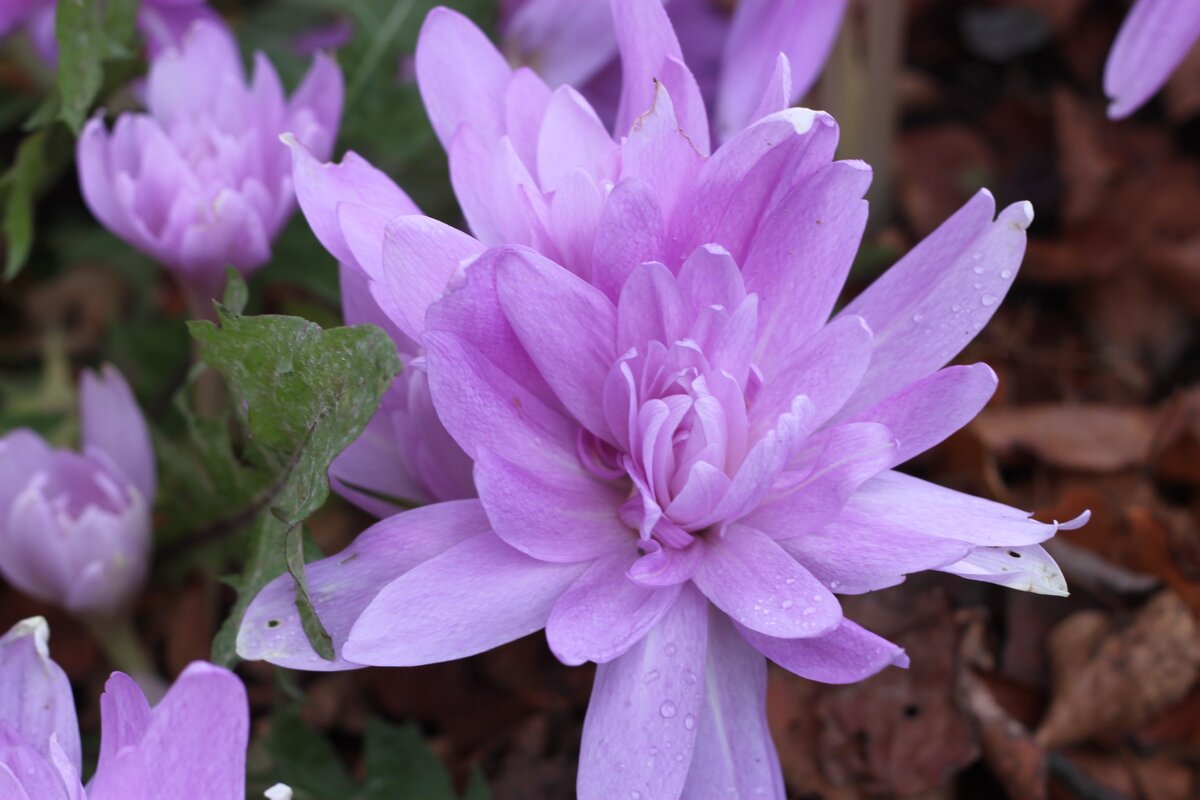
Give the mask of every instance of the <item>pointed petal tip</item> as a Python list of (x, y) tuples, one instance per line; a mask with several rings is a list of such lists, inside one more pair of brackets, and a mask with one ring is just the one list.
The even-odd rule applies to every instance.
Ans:
[(1075, 530), (1082, 528), (1090, 521), (1091, 515), (1090, 509), (1087, 509), (1073, 519), (1061, 523), (1056, 520), (1053, 523), (1055, 527), (1056, 531)]
[(33, 637), (35, 648), (40, 657), (49, 658), (49, 650), (48, 646), (50, 634), (50, 630), (47, 620), (42, 616), (38, 615), (21, 620), (12, 627), (4, 638), (13, 640), (29, 636)]

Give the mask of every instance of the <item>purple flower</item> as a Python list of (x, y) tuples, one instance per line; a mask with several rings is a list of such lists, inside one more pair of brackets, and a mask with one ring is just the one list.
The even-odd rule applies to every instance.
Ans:
[[(137, 19), (138, 28), (145, 39), (148, 54), (152, 57), (178, 42), (189, 26), (198, 19), (219, 20), (217, 16), (207, 5), (205, 0), (143, 0)], [(56, 0), (5, 0), (0, 9), (0, 39), (20, 27), (27, 28), (37, 53), (49, 64), (57, 63), (57, 43), (55, 37)]]
[[(473, 461), (478, 498), (439, 503), (383, 519), (340, 554), (308, 566), (309, 591), (338, 651), (336, 661), (322, 661), (306, 643), (289, 576), (271, 583), (251, 604), (239, 635), (239, 654), (291, 667), (321, 670), (426, 664), (472, 655), (544, 628), (550, 648), (566, 664), (599, 664), (584, 731), (578, 790), (580, 798), (736, 796), (783, 797), (782, 779), (765, 720), (765, 657), (800, 675), (832, 683), (856, 681), (892, 664), (907, 665), (904, 651), (844, 618), (836, 595), (869, 592), (928, 568), (1052, 595), (1066, 593), (1062, 574), (1040, 544), (1062, 526), (1035, 522), (1024, 512), (917, 480), (894, 469), (964, 426), (991, 397), (997, 378), (985, 364), (945, 367), (989, 320), (1019, 269), (1032, 209), (1021, 202), (996, 213), (991, 195), (983, 191), (837, 315), (832, 314), (864, 230), (869, 169), (860, 162), (833, 160), (838, 130), (828, 114), (786, 107), (778, 70), (763, 95), (764, 115), (708, 157), (707, 114), (659, 4), (619, 0), (613, 5), (625, 76), (621, 105), (629, 134), (613, 142), (581, 96), (565, 86), (552, 93), (528, 70), (511, 71), (471, 24), (445, 9), (430, 13), (417, 48), (418, 79), (434, 128), (448, 146), (455, 189), (477, 238), (412, 213), (371, 223), (369, 201), (386, 182), (355, 158), (341, 165), (342, 186), (321, 182), (325, 211), (307, 214), (314, 229), (356, 253), (374, 300), (401, 332), (423, 345), (431, 396), (443, 425)], [(324, 174), (297, 169), (297, 185)]]
[(99, 764), (86, 790), (81, 783), (80, 738), (70, 686), (61, 668), (48, 655), (49, 630), (44, 619), (37, 617), (19, 623), (0, 639), (0, 796), (17, 800), (119, 800), (193, 797), (200, 786), (204, 797), (214, 800), (242, 800), (245, 796), (245, 758), (249, 727), (247, 698), (240, 680), (232, 672), (200, 661), (188, 666), (158, 705), (152, 709), (136, 683), (121, 672), (111, 674), (101, 698), (101, 738)]
[(343, 89), (341, 72), (332, 60), (320, 54), (299, 88), (287, 99), (275, 70), (263, 53), (256, 54), (253, 78), (247, 83), (234, 39), (223, 26), (202, 20), (191, 27), (178, 48), (169, 49), (152, 62), (145, 91), (148, 113), (122, 114), (110, 134), (100, 117), (89, 121), (78, 142), (78, 164), (83, 194), (91, 210), (112, 232), (177, 272), (186, 285), (204, 300), (219, 291), (227, 264), (247, 273), (270, 259), (272, 241), (295, 209), (289, 156), (277, 138), (287, 131), (324, 158), (331, 152), (341, 112)]
[(320, 164), (306, 148), (289, 135), (283, 139), (292, 148), (299, 205), (320, 241), (339, 261), (343, 313), (346, 324), (374, 324), (384, 329), (395, 342), (404, 368), (381, 400), (381, 405), (359, 439), (337, 457), (329, 470), (333, 489), (374, 516), (386, 517), (401, 509), (391, 499), (404, 501), (409, 505), (474, 496), (471, 460), (447, 433), (434, 410), (424, 367), (424, 353), (414, 339), (403, 331), (380, 309), (370, 290), (370, 274), (382, 274), (382, 243), (389, 221), (409, 214), (421, 220), (419, 208), (391, 180), (353, 153), (347, 155), (342, 164)]
[(0, 575), (23, 592), (83, 616), (102, 617), (120, 612), (143, 584), (151, 543), (151, 510), (155, 495), (154, 456), (146, 423), (126, 382), (114, 368), (106, 365), (99, 375), (84, 372), (80, 389), (82, 453), (51, 448), (40, 436), (26, 429), (15, 430), (0, 438)]
[[(678, 34), (682, 51), (713, 114), (718, 139), (724, 141), (754, 120), (753, 114), (762, 89), (778, 67), (789, 73), (788, 104), (796, 101), (811, 88), (831, 50), (846, 9), (846, 0), (742, 0), (730, 18), (710, 0), (671, 0), (665, 3)], [(618, 47), (608, 0), (520, 0), (502, 5), (500, 24), (505, 50), (514, 61), (532, 66), (553, 87), (566, 84), (580, 88), (598, 109), (608, 105), (620, 72), (613, 68)]]
[(1104, 74), (1104, 88), (1111, 101), (1108, 112), (1110, 118), (1119, 119), (1129, 116), (1159, 90), (1200, 37), (1200, 7), (1193, 3), (1180, 3), (1173, 0), (1137, 0), (1124, 21), (1108, 57)]

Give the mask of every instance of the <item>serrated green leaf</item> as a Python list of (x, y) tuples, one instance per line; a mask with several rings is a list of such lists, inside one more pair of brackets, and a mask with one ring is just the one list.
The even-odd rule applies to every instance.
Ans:
[(249, 601), (264, 585), (287, 570), (296, 578), (298, 606), (313, 648), (324, 657), (333, 658), (332, 643), (317, 617), (308, 594), (299, 548), (287, 535), (323, 504), (329, 493), (327, 474), (331, 461), (360, 435), (400, 367), (394, 344), (382, 330), (368, 325), (326, 330), (303, 319), (279, 316), (241, 317), (218, 304), (218, 323), (189, 322), (192, 336), (203, 345), (201, 359), (223, 375), (238, 408), (245, 408), (249, 436), (273, 477), (269, 507), (263, 509), (254, 531), (244, 572), (237, 582), (239, 601), (214, 642), (214, 661), (230, 664), (235, 650), (236, 632)]

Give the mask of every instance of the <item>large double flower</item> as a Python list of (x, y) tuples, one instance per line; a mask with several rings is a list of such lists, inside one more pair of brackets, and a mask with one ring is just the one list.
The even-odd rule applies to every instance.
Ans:
[(837, 596), (894, 585), (910, 572), (932, 568), (1042, 592), (1062, 593), (1061, 574), (1038, 544), (1057, 530), (1012, 508), (938, 487), (893, 470), (967, 423), (991, 397), (997, 379), (986, 365), (944, 367), (983, 327), (1011, 283), (1021, 260), (1032, 209), (1021, 202), (995, 216), (992, 197), (983, 191), (839, 314), (831, 316), (862, 235), (870, 173), (862, 163), (833, 161), (838, 130), (828, 115), (786, 106), (786, 67), (764, 91), (757, 120), (709, 157), (707, 115), (659, 4), (615, 0), (614, 18), (626, 70), (621, 109), (640, 109), (616, 142), (572, 89), (549, 90), (528, 70), (511, 71), (474, 27), (449, 11), (432, 13), (421, 36), (416, 67), (431, 118), (447, 146), (455, 187), (477, 239), (423, 216), (383, 214), (380, 201), (399, 190), (357, 158), (322, 167), (296, 147), (298, 196), (314, 230), (343, 263), (357, 264), (378, 306), (402, 333), (425, 348), (408, 365), (424, 372), (440, 422), (472, 461), (478, 498), (438, 503), (386, 519), (364, 533), (346, 551), (309, 566), (310, 590), (338, 651), (334, 662), (319, 659), (306, 642), (287, 576), (266, 587), (248, 611), (239, 639), (240, 654), (306, 670), (425, 664), (472, 655), (541, 629), (562, 662), (600, 664), (584, 732), (578, 789), (580, 798), (784, 797), (764, 714), (765, 657), (810, 679), (846, 683), (907, 660), (901, 649), (843, 618)]

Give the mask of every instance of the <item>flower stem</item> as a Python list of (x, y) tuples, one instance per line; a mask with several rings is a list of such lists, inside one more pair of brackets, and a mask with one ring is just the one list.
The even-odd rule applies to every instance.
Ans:
[(152, 705), (165, 694), (167, 686), (158, 671), (150, 654), (145, 647), (128, 616), (84, 619), (84, 623), (104, 651), (112, 667), (128, 675), (136, 681)]

